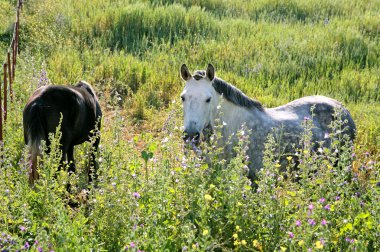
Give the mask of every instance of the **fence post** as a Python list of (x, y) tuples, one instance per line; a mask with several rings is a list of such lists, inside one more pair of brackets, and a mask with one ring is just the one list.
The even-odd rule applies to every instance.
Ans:
[(9, 49), (7, 53), (8, 68), (9, 84), (9, 88), (11, 91), (12, 83), (13, 79), (11, 75), (12, 75), (12, 68), (13, 70), (10, 58), (10, 54)]
[[(3, 118), (2, 114), (3, 110), (2, 106), (1, 91), (1, 84), (0, 87), (0, 141), (3, 141)], [(7, 70), (7, 66), (6, 63), (4, 63), (3, 68), (3, 75), (4, 85), (7, 81), (6, 78), (7, 78), (6, 74)]]
[[(7, 73), (6, 75), (7, 67), (7, 63), (5, 63), (4, 66), (4, 88), (3, 92), (4, 96), (3, 94), (4, 104), (4, 121), (3, 119), (4, 124), (5, 124), (7, 117)], [(10, 75), (9, 78), (11, 78)]]

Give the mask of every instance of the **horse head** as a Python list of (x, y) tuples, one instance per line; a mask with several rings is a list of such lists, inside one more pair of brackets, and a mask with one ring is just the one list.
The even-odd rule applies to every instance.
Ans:
[(184, 134), (183, 139), (186, 141), (191, 141), (198, 144), (207, 137), (211, 133), (214, 121), (213, 118), (214, 113), (218, 104), (218, 96), (212, 84), (215, 77), (215, 71), (213, 66), (210, 63), (205, 71), (197, 71), (192, 75), (184, 63), (181, 67), (180, 71), (182, 79), (186, 82), (181, 97), (183, 105), (184, 121)]
[(81, 88), (87, 91), (95, 100), (96, 101), (97, 101), (97, 97), (94, 90), (90, 84), (87, 82), (82, 80), (80, 81), (76, 84), (76, 87)]

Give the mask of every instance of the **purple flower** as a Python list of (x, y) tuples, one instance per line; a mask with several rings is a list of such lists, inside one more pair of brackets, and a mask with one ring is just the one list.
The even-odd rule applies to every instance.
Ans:
[(309, 225), (314, 226), (316, 224), (315, 220), (311, 219), (308, 219), (308, 221)]
[(325, 197), (324, 199), (323, 197), (319, 199), (320, 204), (321, 203), (324, 203), (325, 201)]
[(296, 220), (295, 224), (297, 227), (301, 226), (301, 221), (300, 220)]
[(38, 247), (37, 250), (38, 252), (42, 252), (44, 250), (40, 247)]
[(308, 208), (311, 212), (313, 210), (314, 206), (313, 204), (309, 204)]
[(323, 226), (327, 224), (327, 222), (324, 218), (323, 220), (322, 218), (321, 225), (323, 225)]
[(291, 232), (287, 233), (289, 234), (289, 238), (292, 238), (290, 239), (294, 238), (294, 234)]
[(19, 227), (22, 232), (26, 231), (26, 227), (25, 226), (21, 226)]
[(134, 242), (131, 242), (130, 245), (131, 248), (134, 248), (135, 246)]
[(138, 192), (134, 192), (133, 194), (133, 198), (134, 197), (138, 199), (140, 198), (140, 194)]
[(28, 242), (25, 242), (24, 248), (27, 249), (29, 249), (30, 246)]
[(329, 211), (330, 209), (330, 204), (327, 204), (324, 208), (324, 209)]
[(335, 199), (336, 201), (340, 200), (340, 196), (336, 196)]
[(305, 122), (306, 121), (310, 120), (310, 117), (306, 116), (304, 118)]

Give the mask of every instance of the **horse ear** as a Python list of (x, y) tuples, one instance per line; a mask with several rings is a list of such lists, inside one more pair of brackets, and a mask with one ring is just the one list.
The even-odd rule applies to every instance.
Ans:
[(190, 80), (192, 77), (192, 76), (189, 71), (186, 65), (187, 64), (183, 64), (181, 67), (180, 71), (182, 79), (186, 81)]
[(213, 80), (215, 76), (215, 70), (213, 65), (212, 64), (208, 64), (208, 66), (206, 72), (206, 77), (209, 81), (213, 81)]

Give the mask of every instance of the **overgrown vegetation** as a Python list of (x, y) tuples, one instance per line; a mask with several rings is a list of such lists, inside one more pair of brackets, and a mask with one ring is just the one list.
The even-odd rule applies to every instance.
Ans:
[[(375, 185), (379, 181), (380, 119), (380, 47), (378, 17), (380, 6), (379, 1), (283, 1), (275, 0), (239, 1), (208, 0), (194, 1), (138, 1), (134, 0), (100, 1), (53, 1), (31, 0), (26, 2), (22, 13), (21, 36), (21, 52), (14, 89), (15, 99), (9, 111), (0, 166), (0, 248), (4, 250), (61, 251), (119, 250), (172, 251), (238, 250), (243, 251), (351, 251), (376, 251), (380, 249), (380, 188)], [(285, 174), (278, 171), (274, 149), (276, 145), (272, 138), (268, 138), (265, 166), (258, 178), (258, 187), (255, 191), (246, 176), (244, 145), (247, 135), (241, 132), (241, 141), (237, 147), (237, 156), (229, 162), (219, 159), (220, 149), (211, 143), (203, 148), (206, 159), (196, 151), (184, 151), (181, 135), (182, 115), (178, 97), (182, 86), (178, 68), (183, 62), (193, 69), (203, 69), (209, 62), (214, 64), (220, 77), (232, 83), (267, 106), (276, 106), (305, 95), (322, 94), (342, 101), (351, 111), (358, 128), (356, 146), (342, 146), (343, 153), (336, 155), (336, 146), (313, 153), (308, 145), (297, 152), (302, 161), (297, 171), (291, 170), (295, 160), (289, 157), (289, 169)], [(100, 166), (98, 184), (89, 186), (88, 195), (81, 190), (87, 187), (85, 171), (90, 149), (88, 145), (76, 147), (77, 174), (70, 176), (64, 171), (56, 172), (59, 159), (54, 155), (45, 156), (41, 176), (34, 188), (27, 184), (27, 156), (23, 140), (21, 112), (28, 97), (37, 86), (53, 83), (58, 84), (76, 83), (81, 78), (93, 84), (98, 93), (105, 114), (100, 151), (98, 155)], [(12, 35), (13, 7), (15, 1), (0, 0), (0, 56), (4, 54)], [(71, 195), (65, 190), (68, 179), (73, 186)], [(71, 208), (67, 202), (79, 201), (78, 207)], [(338, 134), (330, 136), (337, 140), (342, 136)], [(307, 143), (309, 134), (305, 134), (303, 141)], [(339, 128), (339, 121), (331, 127)], [(305, 121), (305, 129), (311, 126)]]

